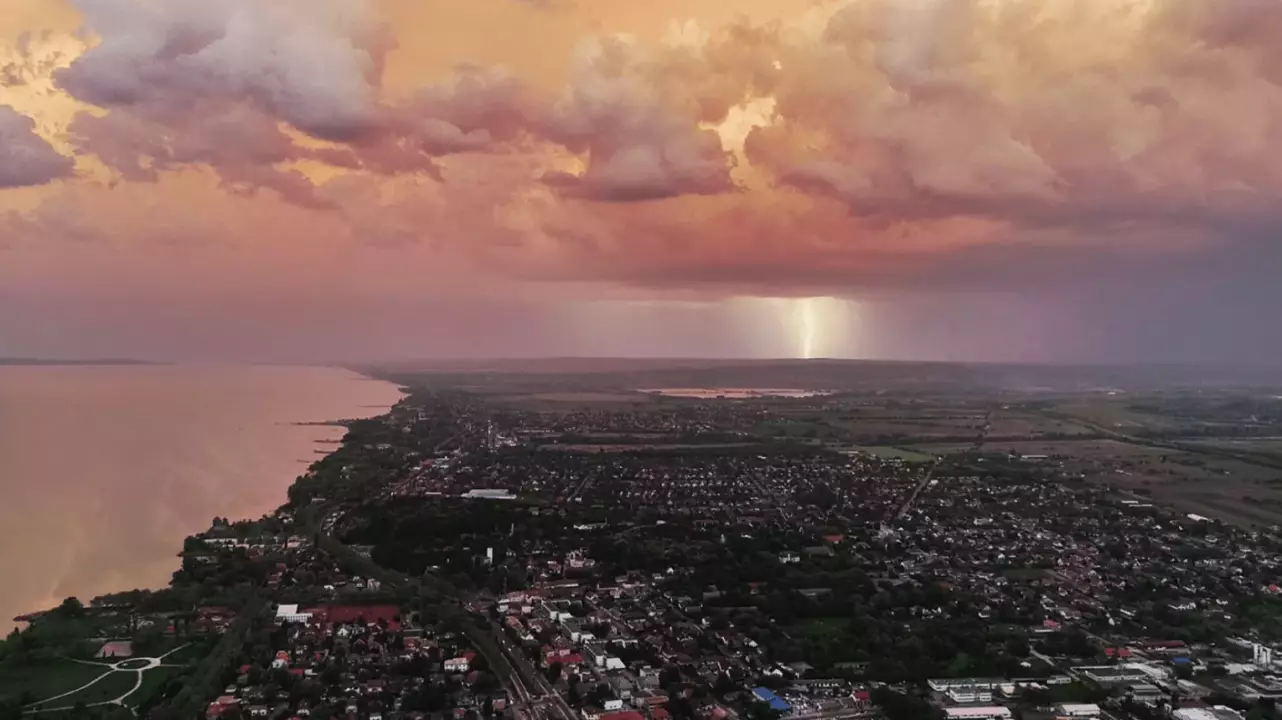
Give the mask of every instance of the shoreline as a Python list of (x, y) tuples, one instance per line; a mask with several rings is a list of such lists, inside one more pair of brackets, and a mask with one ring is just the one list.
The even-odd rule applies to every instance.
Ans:
[[(365, 420), (373, 420), (387, 415), (409, 395), (404, 386), (348, 367), (332, 366), (300, 365), (299, 368), (323, 368), (351, 374), (363, 381), (373, 381), (384, 384), (396, 392), (397, 397), (388, 405), (357, 404), (356, 409), (378, 410), (367, 415), (319, 421), (287, 421), (279, 424), (302, 428), (344, 428), (341, 437), (319, 436), (309, 439), (310, 451), (290, 460), (294, 465), (303, 464), (303, 472), (295, 472), (271, 503), (258, 517), (269, 516), (288, 504), (289, 491), (306, 473), (309, 467), (341, 449), (347, 441), (347, 430), (351, 424)], [(155, 591), (172, 587), (172, 574), (182, 567), (179, 563), (167, 569), (170, 578), (158, 583), (140, 583), (135, 587), (118, 587), (92, 593), (85, 603), (97, 597), (134, 590)], [(25, 629), (44, 615), (57, 607), (58, 599), (54, 598), (50, 607), (20, 611), (10, 620)], [(177, 552), (166, 552), (167, 556), (180, 558), (182, 554), (182, 542), (193, 533), (198, 532), (203, 528), (192, 526), (183, 536), (176, 539)], [(181, 367), (180, 363), (121, 363), (117, 366), (146, 367)], [(104, 364), (87, 362), (65, 366), (88, 367)], [(36, 365), (0, 364), (0, 369), (7, 367), (32, 367)], [(251, 514), (235, 520), (253, 520)], [(74, 593), (74, 598), (89, 593)], [(38, 366), (51, 367), (56, 365), (44, 364)]]

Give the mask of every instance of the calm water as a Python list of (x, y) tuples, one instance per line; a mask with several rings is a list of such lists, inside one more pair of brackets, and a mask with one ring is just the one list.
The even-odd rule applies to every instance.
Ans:
[(644, 392), (669, 397), (703, 399), (746, 399), (766, 397), (801, 398), (819, 397), (833, 394), (832, 391), (782, 388), (776, 389), (750, 388), (661, 388), (640, 390)]
[(161, 367), (0, 367), (0, 628), (16, 614), (45, 607), (73, 594), (84, 599), (112, 590), (163, 586), (176, 566), (183, 536), (206, 527), (214, 516), (257, 517), (281, 504), (293, 479), (332, 445), (317, 442), (342, 438), (343, 428), (292, 424), (378, 415), (401, 397), (396, 387), (333, 368), (165, 366)]

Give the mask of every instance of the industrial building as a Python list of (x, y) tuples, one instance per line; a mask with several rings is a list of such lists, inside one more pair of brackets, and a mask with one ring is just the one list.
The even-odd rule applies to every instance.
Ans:
[(1009, 708), (1002, 706), (977, 706), (973, 707), (954, 707), (945, 709), (945, 713), (948, 720), (1008, 720), (1013, 718), (1013, 713)]

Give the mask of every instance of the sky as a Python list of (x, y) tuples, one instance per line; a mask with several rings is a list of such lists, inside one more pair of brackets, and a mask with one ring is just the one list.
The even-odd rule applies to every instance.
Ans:
[(0, 355), (290, 361), (558, 355), (881, 358), (1055, 362), (1275, 362), (1282, 352), (1282, 282), (1282, 0), (386, 0), (0, 0)]

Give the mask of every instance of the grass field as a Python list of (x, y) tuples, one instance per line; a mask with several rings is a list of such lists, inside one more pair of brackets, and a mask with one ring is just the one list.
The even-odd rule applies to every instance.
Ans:
[(586, 453), (620, 453), (644, 451), (683, 450), (735, 449), (754, 446), (758, 443), (710, 443), (702, 444), (682, 443), (638, 444), (550, 444), (540, 445), (538, 449), (554, 451)]
[(1006, 437), (1021, 436), (1034, 437), (1052, 434), (1075, 435), (1091, 434), (1093, 431), (1077, 424), (1062, 420), (1032, 415), (1019, 415), (1006, 412), (998, 412), (995, 416), (988, 434), (992, 437)]
[(65, 697), (50, 701), (50, 705), (56, 707), (72, 706), (81, 702), (87, 705), (91, 705), (116, 699), (128, 692), (134, 687), (138, 677), (138, 673), (129, 671), (113, 671), (103, 678), (81, 691)]
[(147, 703), (164, 688), (165, 684), (178, 675), (188, 671), (182, 668), (166, 667), (159, 667), (145, 672), (142, 683), (139, 688), (125, 699), (125, 704), (132, 707), (136, 707)]
[(25, 692), (31, 693), (34, 701), (39, 701), (77, 688), (105, 673), (105, 668), (62, 660), (55, 661), (20, 663), (6, 663), (0, 666), (0, 701), (19, 697)]
[(908, 462), (929, 462), (935, 459), (934, 456), (917, 451), (894, 447), (886, 446), (861, 446), (856, 449), (878, 456), (883, 459), (899, 459)]
[(1185, 441), (1188, 445), (1273, 454), (1282, 455), (1282, 438), (1270, 437), (1268, 438), (1221, 438), (1210, 440), (1195, 440)]
[(644, 393), (616, 392), (566, 391), (503, 395), (494, 395), (491, 399), (502, 404), (538, 411), (562, 412), (599, 407), (633, 406), (637, 407), (650, 406), (658, 407), (655, 398)]
[(204, 642), (195, 642), (180, 649), (165, 657), (163, 661), (168, 664), (181, 664), (197, 662), (205, 657), (210, 650), (211, 646)]
[(814, 618), (789, 628), (789, 632), (794, 635), (824, 638), (835, 636), (843, 632), (849, 624), (849, 619), (838, 617)]

